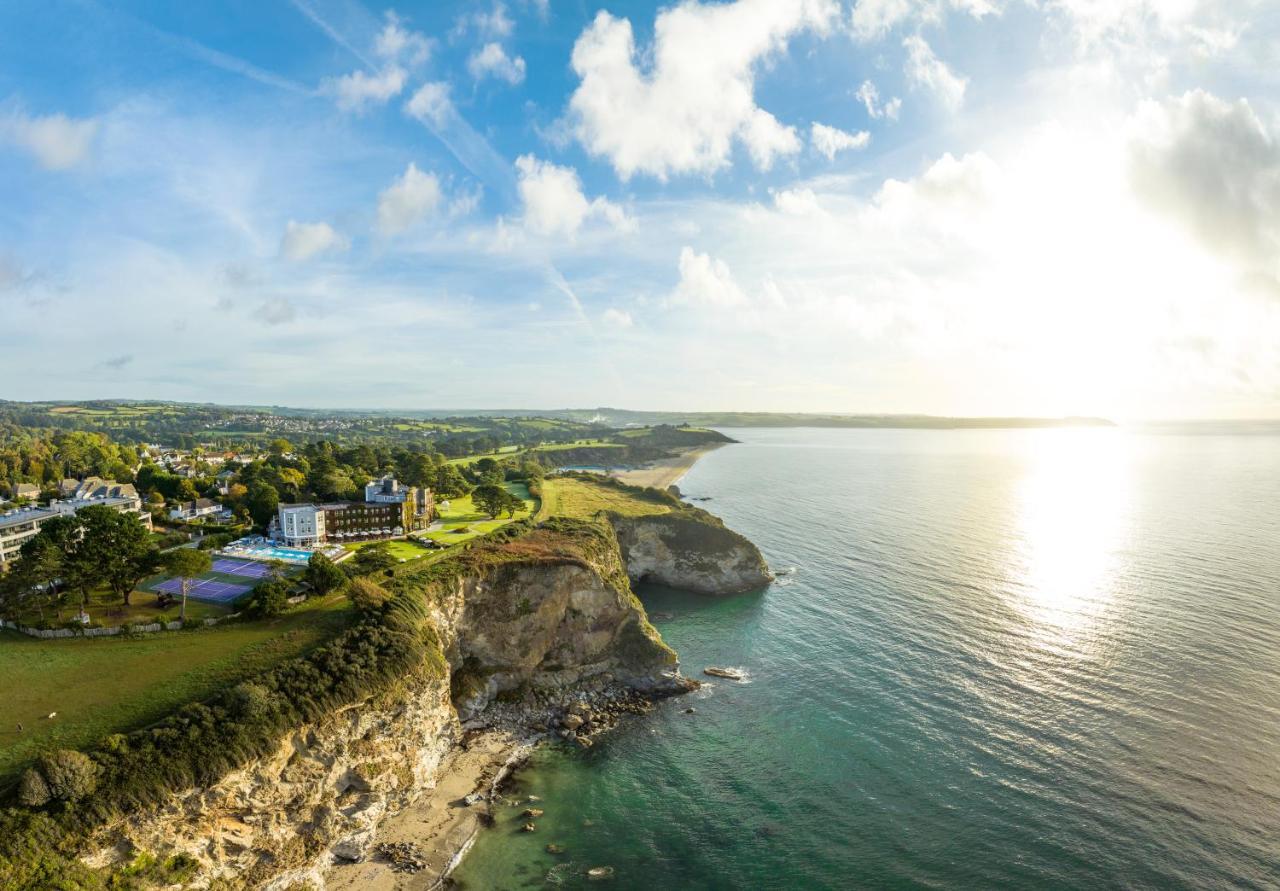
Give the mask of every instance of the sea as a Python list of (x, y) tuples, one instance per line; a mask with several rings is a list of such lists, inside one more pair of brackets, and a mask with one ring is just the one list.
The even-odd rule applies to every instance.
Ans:
[[(587, 751), (555, 745), (537, 753), (454, 877), (467, 891), (560, 888), (631, 889), (1201, 889), (1280, 888), (1280, 427), (1170, 426), (1020, 430), (725, 429), (738, 443), (705, 456), (679, 484), (684, 494), (757, 543), (779, 577), (766, 591), (714, 598), (646, 586), (639, 594), (688, 674), (709, 683), (626, 722)], [(742, 668), (741, 683), (702, 676), (711, 665)], [(533, 801), (546, 812), (526, 834), (519, 812)]]

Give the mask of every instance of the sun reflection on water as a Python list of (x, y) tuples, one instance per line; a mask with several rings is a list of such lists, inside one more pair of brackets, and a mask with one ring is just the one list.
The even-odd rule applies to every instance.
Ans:
[(1123, 432), (1110, 429), (1066, 429), (1040, 430), (1028, 438), (1025, 473), (1016, 492), (1017, 543), (1011, 576), (1019, 596), (1018, 607), (1033, 624), (1033, 633), (1043, 644), (1076, 646), (1094, 629), (1114, 596), (1119, 557), (1130, 523), (1132, 485), (1130, 440)]

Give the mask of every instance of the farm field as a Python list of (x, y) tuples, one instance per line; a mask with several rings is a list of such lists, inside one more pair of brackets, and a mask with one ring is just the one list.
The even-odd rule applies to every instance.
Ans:
[(154, 722), (186, 702), (197, 700), (315, 647), (345, 627), (353, 615), (348, 600), (340, 594), (309, 601), (275, 619), (232, 623), (191, 631), (160, 633), (137, 638), (114, 637), (42, 640), (11, 632), (0, 632), (0, 676), (6, 679), (4, 722), (0, 727), (0, 783), (6, 783), (42, 749), (86, 747), (109, 733), (129, 731)]

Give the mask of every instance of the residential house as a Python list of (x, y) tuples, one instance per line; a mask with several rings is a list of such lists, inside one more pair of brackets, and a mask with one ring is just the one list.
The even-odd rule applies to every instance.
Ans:
[(188, 521), (220, 514), (223, 506), (208, 498), (201, 498), (194, 501), (182, 503), (169, 511), (169, 518), (176, 520)]
[(39, 485), (26, 483), (18, 483), (13, 488), (13, 495), (15, 499), (26, 499), (34, 501), (39, 497), (41, 489)]

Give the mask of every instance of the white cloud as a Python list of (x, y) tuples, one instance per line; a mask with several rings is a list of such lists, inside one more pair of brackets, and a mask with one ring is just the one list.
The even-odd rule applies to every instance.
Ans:
[(913, 88), (933, 93), (945, 107), (953, 111), (958, 110), (963, 103), (968, 82), (967, 78), (957, 75), (941, 60), (937, 57), (927, 42), (917, 34), (904, 39), (903, 44), (908, 53), (905, 71), (909, 85)]
[(805, 31), (827, 32), (840, 7), (832, 0), (797, 0), (785, 3), (750, 0), (715, 5), (689, 1), (658, 12), (651, 55), (637, 50), (630, 21), (600, 12), (575, 43), (571, 65), (581, 81), (570, 100), (570, 112), (576, 137), (592, 155), (606, 157), (624, 180), (640, 172), (664, 179), (678, 173), (710, 173), (727, 166), (735, 142), (744, 145), (758, 168), (767, 169), (778, 156), (797, 152), (801, 145), (794, 131), (756, 104), (754, 94), (756, 68), (769, 57), (784, 50), (792, 36)]
[(713, 258), (709, 255), (697, 253), (686, 245), (681, 251), (678, 262), (679, 280), (671, 298), (671, 304), (723, 308), (737, 307), (747, 303), (747, 298), (734, 279), (729, 268), (722, 260)]
[(474, 22), (479, 32), (492, 37), (505, 38), (510, 36), (514, 30), (514, 22), (507, 13), (505, 5), (501, 3), (496, 3), (492, 11), (488, 13), (479, 13), (475, 15)]
[(1246, 272), (1266, 276), (1280, 295), (1280, 144), (1245, 98), (1230, 102), (1198, 89), (1164, 102), (1145, 101), (1132, 123), (1129, 156), (1130, 179), (1137, 195), (1150, 207), (1173, 218), (1213, 250), (1244, 263)]
[(896, 97), (881, 104), (879, 90), (872, 81), (866, 80), (861, 85), (855, 95), (864, 106), (869, 117), (876, 119), (886, 118), (890, 120), (898, 120), (902, 102), (900, 98)]
[(468, 58), (468, 70), (475, 79), (480, 80), (491, 76), (513, 85), (521, 83), (525, 79), (526, 65), (524, 60), (521, 56), (509, 57), (501, 46), (495, 42), (489, 42)]
[(380, 193), (377, 210), (379, 230), (387, 236), (403, 232), (437, 209), (442, 202), (442, 190), (438, 179), (434, 173), (422, 172), (411, 162), (404, 173), (390, 186)]
[(811, 126), (811, 142), (814, 148), (830, 160), (839, 152), (852, 149), (864, 149), (870, 142), (870, 134), (866, 131), (861, 131), (855, 134), (816, 122)]
[(403, 68), (393, 65), (373, 75), (361, 70), (334, 78), (326, 78), (320, 85), (321, 92), (332, 97), (340, 109), (360, 113), (368, 104), (381, 105), (400, 93), (405, 85), (407, 75)]
[(814, 190), (807, 188), (796, 188), (780, 190), (773, 193), (775, 207), (781, 212), (794, 215), (804, 215), (820, 213), (822, 209)]
[(857, 0), (851, 13), (850, 24), (854, 36), (861, 41), (868, 41), (880, 38), (898, 26), (905, 24), (921, 25), (941, 23), (947, 12), (952, 10), (962, 12), (979, 19), (990, 14), (1000, 14), (1004, 0)]
[(377, 55), (393, 63), (401, 62), (413, 66), (423, 63), (429, 56), (431, 48), (431, 41), (420, 33), (407, 30), (402, 24), (403, 20), (393, 11), (387, 11), (386, 16), (386, 24), (375, 40), (375, 51)]
[(634, 320), (629, 312), (615, 308), (607, 308), (602, 315), (602, 321), (607, 324), (619, 328), (629, 328), (633, 326)]
[(526, 229), (541, 235), (558, 235), (573, 236), (589, 218), (595, 217), (603, 220), (614, 228), (624, 230), (634, 228), (634, 223), (619, 206), (602, 197), (589, 201), (584, 194), (581, 182), (575, 170), (539, 160), (530, 154), (517, 159), (516, 166), (519, 173), (518, 189), (523, 203), (523, 219)]
[(297, 262), (309, 259), (321, 253), (346, 250), (349, 246), (349, 240), (337, 232), (328, 224), (323, 222), (311, 223), (299, 223), (290, 219), (280, 245), (280, 254), (286, 259)]
[(99, 127), (98, 121), (91, 119), (74, 119), (60, 113), (46, 116), (28, 116), (17, 109), (0, 118), (0, 141), (7, 141), (22, 148), (31, 154), (41, 166), (48, 170), (65, 170), (80, 164), (88, 158)]
[(449, 94), (449, 85), (444, 82), (428, 82), (418, 89), (405, 105), (405, 112), (422, 123), (440, 126), (444, 124), (454, 109)]

